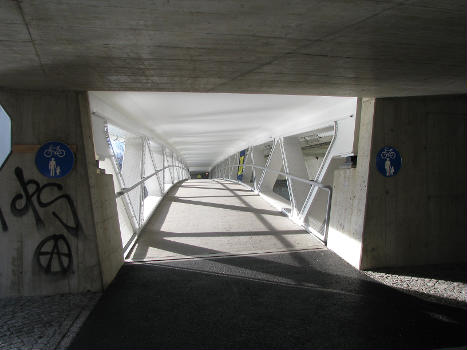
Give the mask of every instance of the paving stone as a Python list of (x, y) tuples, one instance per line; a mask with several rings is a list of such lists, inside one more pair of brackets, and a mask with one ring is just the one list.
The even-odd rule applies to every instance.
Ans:
[(0, 350), (12, 350), (16, 349), (27, 350), (39, 350), (64, 349), (67, 344), (59, 344), (62, 339), (72, 339), (76, 333), (84, 319), (77, 316), (81, 314), (88, 314), (99, 298), (102, 293), (83, 293), (79, 294), (73, 294), (50, 296), (43, 296), (8, 298), (0, 299), (0, 341)]

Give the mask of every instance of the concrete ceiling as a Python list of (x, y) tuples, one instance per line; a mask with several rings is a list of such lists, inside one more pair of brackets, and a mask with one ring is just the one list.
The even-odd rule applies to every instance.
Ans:
[(465, 0), (223, 0), (98, 0), (0, 0), (0, 86), (14, 88), (52, 88), (86, 90), (175, 91), (212, 92), (275, 93), (346, 96), (389, 96), (454, 93), (465, 93)]
[(315, 129), (320, 126), (332, 124), (332, 121), (348, 118), (356, 113), (357, 98), (341, 97), (245, 94), (211, 93), (168, 93), (146, 92), (91, 92), (90, 97), (91, 111), (124, 129), (135, 133), (153, 137), (162, 141), (178, 152), (192, 171), (198, 170), (206, 171), (226, 157), (246, 147), (269, 141), (274, 137), (296, 134)]

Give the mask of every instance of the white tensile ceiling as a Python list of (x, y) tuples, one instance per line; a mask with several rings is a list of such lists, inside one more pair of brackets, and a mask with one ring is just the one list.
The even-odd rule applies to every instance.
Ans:
[(291, 95), (240, 94), (218, 93), (122, 92), (100, 92), (90, 92), (91, 111), (124, 129), (158, 139), (171, 147), (181, 155), (191, 171), (206, 171), (227, 156), (248, 146), (265, 142), (275, 137), (297, 134), (328, 124), (335, 120), (343, 119), (355, 114), (357, 99), (352, 97), (303, 96)]

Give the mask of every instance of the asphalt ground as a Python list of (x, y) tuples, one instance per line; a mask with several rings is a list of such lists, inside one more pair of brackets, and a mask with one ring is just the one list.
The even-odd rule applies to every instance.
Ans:
[(175, 187), (163, 200), (141, 234), (132, 253), (133, 261), (124, 265), (115, 279), (105, 292), (68, 349), (354, 349), (422, 349), (459, 347), (466, 344), (466, 310), (429, 301), (381, 284), (355, 269), (273, 208), (257, 195), (241, 186), (224, 181), (190, 180)]
[(466, 344), (466, 313), (464, 309), (427, 301), (404, 293), (376, 282), (352, 267), (328, 250), (310, 251), (201, 259), (189, 259), (174, 261), (130, 263), (125, 264), (87, 319), (68, 349), (308, 349), (313, 348), (332, 349), (423, 349), (461, 347)]

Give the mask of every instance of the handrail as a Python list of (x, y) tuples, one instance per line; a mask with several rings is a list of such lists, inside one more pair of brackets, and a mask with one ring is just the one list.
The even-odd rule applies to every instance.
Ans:
[[(325, 223), (325, 230), (323, 238), (323, 242), (326, 243), (328, 235), (329, 227), (331, 206), (332, 196), (332, 187), (329, 185), (325, 185), (316, 181), (312, 180), (304, 179), (285, 172), (278, 171), (264, 167), (250, 164), (242, 164), (243, 167), (249, 166), (254, 168), (263, 169), (264, 171), (268, 171), (274, 173), (285, 176), (286, 178), (290, 178), (300, 182), (306, 183), (319, 188), (326, 190), (328, 193), (328, 198), (326, 210)], [(229, 165), (217, 169), (222, 169), (236, 167), (238, 168), (240, 165)], [(314, 190), (311, 186), (310, 191)], [(304, 207), (307, 201), (303, 205)], [(308, 208), (307, 212), (309, 210), (309, 206)], [(304, 215), (307, 213), (303, 213)]]
[(241, 166), (245, 167), (248, 166), (261, 169), (268, 171), (288, 177), (289, 177), (295, 180), (317, 186), (331, 192), (332, 190), (332, 186), (323, 184), (313, 180), (309, 180), (298, 177), (291, 174), (266, 168), (266, 167), (259, 166), (250, 164), (244, 164), (240, 165), (231, 165), (220, 168), (221, 169), (229, 167), (237, 167), (237, 168)]
[(133, 185), (129, 187), (125, 188), (123, 188), (115, 194), (117, 198), (129, 192), (143, 183), (160, 172), (171, 167), (178, 167), (184, 169), (186, 169), (185, 168), (178, 165), (169, 165), (157, 170), (153, 173), (149, 175), (144, 177), (139, 181)]

